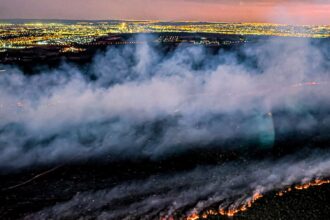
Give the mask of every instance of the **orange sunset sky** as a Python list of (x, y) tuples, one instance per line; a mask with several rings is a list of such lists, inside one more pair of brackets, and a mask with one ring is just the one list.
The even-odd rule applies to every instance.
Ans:
[(242, 22), (268, 22), (279, 23), (302, 24), (330, 24), (330, 0), (0, 0), (0, 19), (20, 18), (41, 19), (97, 19), (101, 20), (112, 19), (162, 20), (173, 21), (191, 20), (196, 21)]

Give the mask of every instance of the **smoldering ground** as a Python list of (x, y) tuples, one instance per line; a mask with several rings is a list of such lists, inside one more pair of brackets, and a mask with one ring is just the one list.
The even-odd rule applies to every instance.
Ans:
[[(59, 164), (87, 159), (108, 157), (123, 161), (146, 159), (150, 161), (169, 159), (174, 155), (184, 155), (192, 151), (206, 152), (211, 149), (218, 149), (224, 152), (245, 150), (246, 146), (269, 150), (281, 139), (278, 134), (303, 140), (310, 148), (317, 148), (319, 143), (328, 143), (327, 133), (329, 126), (329, 50), (324, 49), (330, 44), (321, 44), (305, 39), (284, 39), (276, 38), (243, 47), (238, 51), (221, 51), (213, 55), (202, 47), (179, 47), (171, 53), (162, 53), (151, 45), (145, 44), (134, 47), (109, 48), (106, 52), (97, 55), (86, 72), (69, 64), (63, 64), (60, 68), (31, 76), (25, 75), (17, 69), (8, 67), (6, 73), (0, 76), (0, 141), (1, 145), (0, 166), (2, 171), (10, 172), (33, 166)], [(269, 159), (242, 164), (233, 162), (222, 166), (211, 164), (207, 167), (202, 166), (192, 171), (175, 171), (171, 174), (154, 176), (140, 182), (129, 181), (101, 191), (83, 193), (74, 197), (69, 201), (44, 210), (29, 217), (73, 217), (88, 215), (104, 218), (120, 218), (126, 215), (153, 218), (161, 213), (170, 214), (183, 207), (188, 213), (190, 208), (202, 209), (215, 203), (239, 205), (255, 191), (266, 192), (285, 185), (327, 175), (328, 162), (326, 153), (316, 153), (305, 155), (303, 160), (293, 156), (285, 159), (273, 161)], [(304, 137), (308, 137), (309, 142), (305, 142)], [(90, 210), (86, 214), (83, 209)]]

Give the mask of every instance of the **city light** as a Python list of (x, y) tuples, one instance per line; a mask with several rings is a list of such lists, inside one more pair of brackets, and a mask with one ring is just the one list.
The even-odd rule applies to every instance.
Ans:
[[(278, 24), (258, 23), (212, 23), (190, 22), (171, 22), (149, 21), (120, 21), (94, 22), (80, 22), (46, 23), (0, 23), (0, 49), (13, 48), (24, 48), (34, 46), (47, 45), (66, 46), (70, 46), (74, 44), (89, 44), (102, 37), (108, 36), (109, 34), (132, 33), (208, 33), (230, 35), (278, 36), (295, 37), (321, 38), (330, 37), (330, 26), (321, 25), (319, 26), (299, 26)], [(210, 45), (215, 42), (209, 42)]]

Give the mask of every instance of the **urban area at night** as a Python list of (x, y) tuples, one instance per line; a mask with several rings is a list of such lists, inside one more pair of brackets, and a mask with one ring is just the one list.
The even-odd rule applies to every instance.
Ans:
[(67, 46), (75, 44), (97, 44), (97, 39), (101, 37), (105, 37), (110, 34), (131, 33), (175, 33), (179, 32), (184, 33), (205, 33), (237, 35), (256, 35), (275, 36), (302, 37), (323, 38), (330, 37), (330, 26), (322, 25), (307, 25), (301, 26), (260, 23), (217, 23), (195, 22), (170, 22), (148, 21), (32, 21), (28, 21), (21, 20), (17, 21), (0, 21), (0, 49), (4, 50), (10, 48), (24, 48), (33, 46), (48, 45), (56, 45)]

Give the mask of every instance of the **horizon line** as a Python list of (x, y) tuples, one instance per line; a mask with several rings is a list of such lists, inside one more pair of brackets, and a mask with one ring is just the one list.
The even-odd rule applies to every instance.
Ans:
[(299, 26), (330, 26), (330, 24), (298, 24), (282, 23), (262, 22), (236, 22), (216, 21), (208, 21), (188, 20), (165, 20), (159, 19), (155, 20), (151, 19), (150, 20), (138, 19), (75, 19), (55, 18), (0, 18), (0, 21), (11, 21), (16, 20), (16, 21), (20, 20), (25, 21), (23, 20), (28, 20), (35, 21), (33, 20), (40, 21), (111, 21), (132, 22), (144, 22), (175, 23), (207, 23), (212, 24), (212, 23), (216, 24), (220, 23), (227, 24), (259, 24), (278, 25)]

